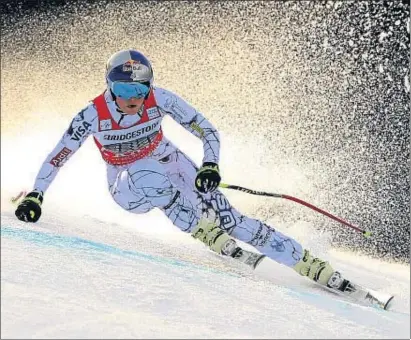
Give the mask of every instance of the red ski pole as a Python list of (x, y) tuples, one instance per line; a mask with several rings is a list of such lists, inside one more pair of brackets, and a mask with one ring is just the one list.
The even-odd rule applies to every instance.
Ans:
[(223, 188), (236, 190), (244, 192), (255, 195), (273, 197), (278, 198), (282, 198), (290, 200), (305, 206), (324, 215), (349, 227), (357, 231), (362, 233), (364, 237), (371, 237), (371, 232), (362, 229), (353, 225), (348, 222), (325, 211), (309, 203), (297, 198), (287, 195), (281, 194), (271, 193), (260, 191), (250, 189), (235, 185), (226, 184), (224, 183), (220, 183), (220, 187)]

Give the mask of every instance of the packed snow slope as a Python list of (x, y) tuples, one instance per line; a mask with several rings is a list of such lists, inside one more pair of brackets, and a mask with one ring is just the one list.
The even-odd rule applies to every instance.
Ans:
[[(349, 252), (334, 250), (329, 247), (329, 235), (316, 233), (307, 222), (298, 222), (283, 231), (297, 238), (316, 253), (327, 258), (347, 276), (360, 283), (396, 296), (390, 312), (357, 305), (327, 292), (287, 268), (266, 259), (255, 272), (230, 259), (223, 258), (207, 250), (205, 246), (178, 230), (159, 212), (153, 211), (145, 215), (133, 215), (116, 208), (105, 187), (104, 167), (92, 143), (86, 142), (81, 153), (74, 157), (57, 179), (44, 202), (42, 219), (37, 224), (26, 224), (15, 219), (9, 198), (22, 189), (28, 188), (32, 174), (27, 164), (35, 168), (39, 165), (43, 152), (55, 132), (51, 130), (37, 131), (38, 135), (15, 136), (2, 140), (2, 160), (1, 261), (1, 338), (329, 338), (410, 338), (410, 270), (408, 265), (384, 262)], [(38, 152), (31, 153), (24, 158), (20, 157), (28, 143)], [(242, 193), (231, 195), (231, 199), (241, 199)]]

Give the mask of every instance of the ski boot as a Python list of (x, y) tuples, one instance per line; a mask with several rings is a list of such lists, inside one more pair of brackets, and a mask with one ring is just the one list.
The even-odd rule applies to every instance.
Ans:
[(339, 272), (334, 270), (329, 263), (318, 258), (314, 258), (309, 252), (308, 250), (304, 250), (304, 255), (302, 259), (294, 266), (294, 270), (296, 270), (300, 275), (309, 277), (309, 278), (318, 283), (329, 288), (343, 292), (348, 291), (352, 291), (356, 289), (350, 284), (350, 281), (345, 279)]
[(213, 251), (219, 254), (231, 257), (249, 266), (254, 269), (261, 261), (266, 256), (245, 250), (238, 246), (235, 240), (230, 237), (225, 231), (218, 227), (216, 223), (211, 221), (207, 218), (203, 217), (192, 231), (191, 234), (194, 238), (199, 240), (208, 246)]
[[(334, 270), (329, 263), (318, 258), (314, 258), (309, 252), (308, 250), (304, 250), (304, 254), (302, 258), (293, 268), (300, 275), (309, 277), (312, 280), (324, 286), (328, 286), (330, 279), (332, 278), (335, 271)], [(337, 282), (334, 282), (335, 286)]]

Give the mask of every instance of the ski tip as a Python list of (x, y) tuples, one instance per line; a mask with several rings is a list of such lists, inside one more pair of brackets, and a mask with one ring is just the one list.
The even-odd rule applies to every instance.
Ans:
[(390, 306), (392, 299), (393, 301), (394, 296), (391, 296), (387, 301), (384, 306), (384, 308), (383, 306), (384, 310), (388, 310), (388, 309)]

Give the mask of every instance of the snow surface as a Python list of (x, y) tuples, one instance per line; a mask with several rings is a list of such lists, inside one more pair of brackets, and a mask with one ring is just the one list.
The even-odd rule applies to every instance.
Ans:
[[(330, 260), (334, 266), (359, 283), (384, 292), (395, 294), (394, 302), (390, 311), (356, 305), (324, 290), (287, 268), (265, 259), (255, 273), (230, 259), (226, 259), (213, 253), (200, 243), (180, 232), (159, 212), (153, 211), (145, 215), (133, 215), (121, 210), (110, 198), (106, 189), (104, 166), (92, 144), (89, 140), (61, 171), (47, 193), (43, 207), (43, 216), (37, 224), (26, 224), (16, 219), (9, 198), (23, 189), (29, 190), (35, 175), (47, 152), (53, 147), (66, 124), (56, 119), (53, 131), (34, 129), (23, 135), (2, 135), (1, 170), (1, 338), (323, 338), (410, 338), (410, 265), (383, 262), (356, 254), (339, 251), (328, 247), (326, 235), (318, 235), (306, 224), (299, 222), (285, 232), (296, 237), (304, 244)], [(29, 143), (33, 152), (21, 157), (22, 152)], [(247, 199), (244, 193), (239, 193), (237, 199)]]

